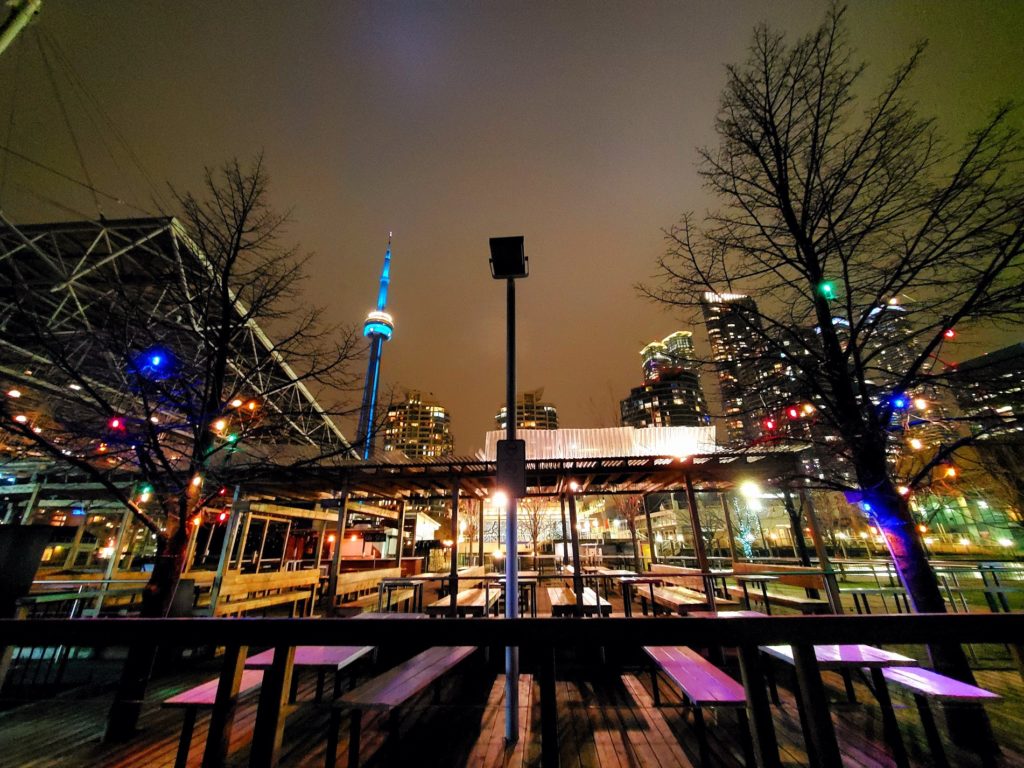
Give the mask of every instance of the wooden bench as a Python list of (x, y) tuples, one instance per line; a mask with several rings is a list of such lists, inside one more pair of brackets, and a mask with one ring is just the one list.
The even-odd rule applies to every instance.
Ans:
[[(486, 589), (475, 587), (458, 592), (456, 596), (456, 611), (458, 616), (488, 616), (500, 598), (501, 588), (496, 584)], [(425, 606), (424, 609), (427, 614), (433, 616), (440, 616), (449, 615), (451, 608), (451, 598), (447, 595)]]
[[(670, 612), (685, 615), (691, 611), (706, 611), (710, 610), (707, 598), (703, 592), (699, 592), (683, 587), (659, 587), (653, 589), (653, 597), (655, 605), (660, 606)], [(642, 605), (646, 603), (647, 596), (641, 592), (640, 597)], [(646, 604), (644, 610), (646, 614)]]
[(881, 670), (886, 682), (907, 691), (912, 694), (919, 713), (934, 765), (946, 767), (948, 764), (941, 738), (929, 706), (928, 699), (935, 699), (940, 701), (968, 703), (989, 702), (1001, 700), (999, 695), (984, 689), (926, 669), (915, 667), (892, 667)]
[[(764, 566), (752, 563), (734, 562), (733, 567), (734, 575), (754, 575), (767, 574), (775, 577), (780, 585), (800, 587), (807, 591), (812, 590), (825, 591), (824, 577), (813, 569), (796, 566), (774, 565)], [(770, 604), (798, 610), (804, 614), (815, 614), (832, 612), (827, 600), (815, 597), (794, 595), (767, 590), (767, 599)], [(757, 589), (749, 589), (749, 599), (763, 603), (766, 598)], [(743, 599), (744, 595), (743, 589), (737, 586), (728, 588), (730, 595), (737, 599)]]
[[(216, 678), (162, 701), (162, 706), (172, 708), (184, 708), (185, 716), (174, 768), (185, 768), (187, 765), (192, 736), (197, 715), (200, 709), (212, 709), (216, 701), (219, 678)], [(238, 692), (239, 697), (257, 690), (262, 682), (263, 670), (245, 670), (242, 674)]]
[(335, 768), (341, 712), (345, 708), (352, 709), (350, 728), (348, 767), (354, 768), (358, 767), (361, 726), (361, 718), (363, 710), (376, 710), (389, 713), (389, 731), (394, 744), (398, 736), (397, 708), (407, 701), (423, 691), (475, 651), (473, 646), (455, 647), (433, 647), (394, 667), (335, 700), (331, 713), (326, 754), (326, 768)]
[(230, 573), (225, 576), (212, 612), (213, 616), (238, 615), (279, 605), (291, 605), (291, 615), (310, 615), (320, 573), (315, 569), (247, 574)]
[(686, 647), (654, 647), (648, 646), (643, 649), (652, 661), (651, 670), (652, 696), (656, 707), (661, 705), (658, 676), (659, 669), (679, 687), (685, 701), (693, 707), (695, 729), (697, 733), (701, 765), (708, 765), (709, 760), (706, 730), (703, 715), (703, 706), (736, 708), (743, 733), (743, 740), (746, 765), (754, 765), (753, 752), (745, 709), (746, 697), (743, 686), (695, 651)]
[[(336, 596), (343, 601), (335, 608), (336, 615), (349, 616), (369, 611), (378, 611), (381, 580), (401, 578), (401, 568), (389, 568), (343, 572), (338, 575)], [(414, 593), (412, 589), (394, 590), (391, 601), (397, 604), (412, 598)]]
[[(574, 591), (566, 587), (549, 587), (547, 590), (553, 617), (575, 615), (576, 607), (576, 595)], [(611, 612), (611, 604), (605, 598), (598, 598), (594, 590), (588, 587), (583, 590), (583, 615), (593, 615), (599, 612), (603, 616), (609, 616)], [(601, 603), (598, 609), (598, 599)]]

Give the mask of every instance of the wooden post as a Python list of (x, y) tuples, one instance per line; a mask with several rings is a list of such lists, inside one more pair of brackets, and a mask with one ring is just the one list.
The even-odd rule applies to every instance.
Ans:
[(326, 611), (328, 615), (333, 613), (337, 594), (338, 575), (340, 570), (341, 552), (347, 520), (349, 494), (347, 480), (341, 492), (336, 523), (334, 548), (333, 549), (328, 582)]
[(559, 495), (561, 515), (562, 536), (562, 566), (567, 565), (569, 561), (569, 534), (567, 529), (566, 516), (566, 501), (565, 494)]
[(720, 493), (719, 496), (726, 528), (731, 562), (733, 563), (737, 562), (737, 558), (735, 546), (735, 537), (731, 517), (731, 510), (726, 497), (725, 493)]
[(716, 610), (715, 599), (714, 583), (709, 571), (709, 566), (706, 555), (698, 509), (695, 493), (690, 475), (686, 473), (684, 477), (687, 504), (690, 517), (694, 541), (694, 549), (699, 569), (702, 573), (705, 586), (705, 594), (708, 600), (709, 609), (713, 612)]
[(104, 598), (117, 571), (127, 530), (130, 528), (131, 512), (126, 508), (123, 513), (122, 518), (115, 541), (115, 546), (105, 570), (103, 585), (94, 607), (96, 615), (100, 614)]
[(457, 567), (458, 543), (458, 517), (459, 495), (459, 485), (456, 479), (452, 484), (451, 496), (452, 512), (452, 530), (453, 534), (450, 563), (450, 584), (449, 588), (450, 594), (450, 602), (449, 613), (451, 617), (457, 617), (458, 578)]
[(643, 496), (643, 505), (646, 523), (651, 564), (656, 564), (657, 560), (652, 521), (650, 511), (647, 502), (647, 497)]
[(813, 541), (819, 561), (819, 565), (824, 574), (823, 579), (827, 598), (833, 612), (837, 614), (843, 613), (843, 609), (840, 596), (838, 584), (834, 575), (821, 532), (817, 516), (809, 495), (805, 489), (800, 489), (799, 494), (801, 506), (805, 513), (811, 532)]
[(479, 561), (478, 565), (482, 567), (485, 565), (484, 560), (485, 553), (484, 548), (484, 505), (483, 500), (478, 498), (479, 506), (478, 536), (479, 540)]
[(540, 677), (539, 681), (541, 712), (541, 745), (542, 749), (541, 760), (542, 768), (558, 768), (560, 760), (559, 753), (557, 715), (557, 699), (555, 681), (555, 651), (554, 647), (540, 649), (539, 669)]
[[(583, 616), (583, 585), (578, 532), (577, 515), (575, 493), (571, 492), (568, 497), (570, 532), (574, 573), (573, 574), (573, 583), (576, 600), (576, 616)], [(596, 608), (600, 613), (600, 603)]]
[(246, 657), (249, 649), (245, 646), (227, 646), (225, 650), (223, 664), (211, 717), (202, 763), (203, 768), (221, 768), (224, 764), (228, 751), (232, 726)]
[(247, 515), (250, 503), (240, 501), (241, 487), (236, 485), (232, 502), (232, 510), (222, 544), (217, 570), (211, 587), (210, 598), (210, 615), (215, 616), (220, 592), (230, 566), (230, 560), (235, 541), (242, 524), (242, 518)]
[(403, 552), (404, 536), (404, 530), (406, 517), (405, 502), (399, 500), (399, 510), (396, 555), (396, 567), (401, 568), (401, 564)]
[(760, 652), (756, 645), (745, 645), (739, 647), (739, 658), (742, 680), (747, 700), (746, 709), (751, 738), (753, 742), (757, 768), (780, 768), (779, 752), (770, 705), (767, 694)]
[(279, 761), (293, 672), (294, 646), (277, 646), (274, 650), (274, 658), (272, 664), (264, 672), (253, 735), (249, 764), (251, 768), (275, 768)]
[(805, 734), (811, 743), (807, 745), (809, 753), (813, 755), (812, 764), (826, 768), (841, 768), (842, 763), (829, 708), (829, 703), (822, 681), (813, 645), (801, 643), (792, 645), (796, 675), (800, 696), (800, 705), (804, 712), (804, 719), (808, 726)]

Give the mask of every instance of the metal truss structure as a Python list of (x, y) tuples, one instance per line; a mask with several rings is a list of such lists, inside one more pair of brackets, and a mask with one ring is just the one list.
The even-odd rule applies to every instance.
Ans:
[[(28, 296), (35, 319), (72, 359), (65, 360), (120, 402), (130, 401), (133, 391), (122, 360), (112, 360), (110, 351), (93, 342), (94, 329), (102, 327), (115, 302), (137, 302), (171, 334), (176, 355), (203, 354), (200, 340), (213, 324), (192, 294), (193, 278), (212, 276), (212, 267), (178, 221), (171, 217), (69, 222), (16, 226), (0, 213), (0, 285), (6, 291), (20, 291), (22, 312)], [(275, 426), (259, 434), (257, 440), (268, 444), (297, 446), (315, 454), (354, 455), (344, 435), (279, 349), (250, 314), (241, 296), (231, 295), (236, 318), (226, 391), (257, 398)], [(14, 326), (14, 302), (6, 295), (0, 309), (0, 376), (13, 383), (22, 382), (43, 393), (68, 394), (68, 378), (38, 343), (38, 331)]]

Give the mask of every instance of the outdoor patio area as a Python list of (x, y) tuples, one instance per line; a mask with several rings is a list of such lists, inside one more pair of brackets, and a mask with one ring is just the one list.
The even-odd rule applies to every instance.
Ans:
[[(602, 767), (700, 765), (693, 723), (672, 686), (661, 681), (662, 707), (653, 705), (649, 676), (635, 659), (620, 669), (561, 653), (557, 679), (559, 752), (561, 766)], [(402, 708), (397, 745), (386, 744), (385, 717), (372, 716), (364, 720), (361, 759), (363, 765), (470, 766), (536, 766), (541, 760), (539, 691), (531, 674), (520, 677), (520, 742), (508, 751), (503, 742), (504, 677), (493, 653), (489, 665), (476, 656), (457, 674), (447, 678), (436, 704), (428, 692)], [(216, 663), (208, 661), (189, 671), (158, 678), (150, 688), (138, 737), (126, 745), (108, 746), (99, 742), (110, 700), (108, 694), (45, 701), (0, 714), (0, 766), (106, 766), (124, 768), (174, 765), (182, 716), (180, 710), (160, 708), (160, 701), (218, 673)], [(865, 685), (855, 683), (858, 703), (847, 703), (840, 677), (827, 672), (824, 676), (845, 766), (891, 765), (893, 760), (883, 740), (880, 713)], [(280, 766), (323, 766), (329, 707), (314, 702), (315, 677), (303, 676), (298, 687), (296, 708), (287, 717)], [(978, 684), (1003, 696), (1005, 701), (987, 708), (1003, 752), (999, 765), (1024, 766), (1024, 684), (1015, 670), (978, 671)], [(809, 764), (790, 683), (780, 678), (781, 707), (772, 707), (783, 766)], [(713, 765), (736, 766), (744, 765), (736, 715), (731, 711), (708, 715), (708, 733)], [(894, 694), (898, 723), (913, 766), (934, 766), (912, 701)], [(258, 698), (252, 695), (239, 702), (227, 765), (242, 766), (249, 762)], [(199, 765), (210, 719), (202, 714), (197, 721), (189, 765)], [(951, 766), (981, 765), (978, 757), (960, 750), (944, 739)], [(338, 765), (344, 765), (348, 722), (343, 718)]]

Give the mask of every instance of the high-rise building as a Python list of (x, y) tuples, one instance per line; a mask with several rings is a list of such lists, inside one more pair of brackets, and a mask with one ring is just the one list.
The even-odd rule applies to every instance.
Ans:
[(710, 422), (706, 402), (694, 361), (692, 332), (678, 331), (659, 341), (652, 342), (641, 349), (644, 384), (631, 390), (630, 395), (619, 403), (622, 425), (638, 428), (653, 426), (707, 426)]
[(739, 447), (760, 441), (765, 435), (765, 421), (770, 411), (760, 395), (769, 376), (762, 326), (754, 300), (747, 295), (730, 293), (722, 294), (708, 292), (704, 294), (701, 303), (721, 393), (722, 406), (726, 422), (726, 440), (731, 447)]
[[(531, 392), (519, 393), (516, 404), (516, 429), (533, 429), (550, 430), (558, 428), (557, 412), (554, 404), (542, 402), (543, 388)], [(505, 430), (507, 426), (507, 406), (502, 406), (496, 415), (495, 421), (499, 429)]]
[(969, 422), (971, 429), (982, 439), (1024, 441), (1024, 341), (987, 354), (964, 361), (948, 371), (949, 380), (963, 415)]
[(411, 458), (426, 458), (451, 455), (453, 451), (453, 438), (450, 431), (450, 417), (448, 411), (431, 397), (423, 397), (419, 391), (407, 391), (403, 402), (389, 406), (384, 425), (384, 451), (401, 451)]

